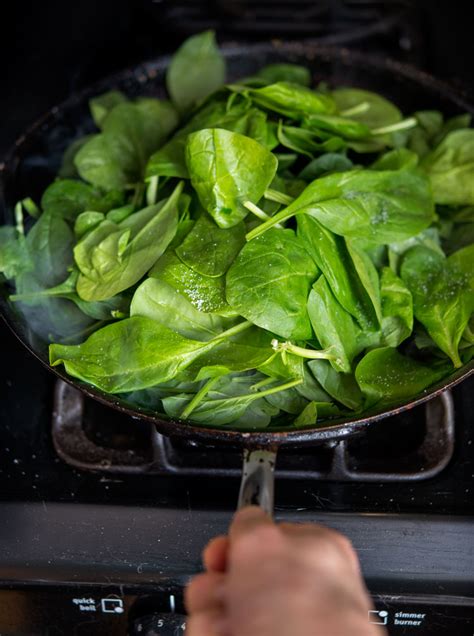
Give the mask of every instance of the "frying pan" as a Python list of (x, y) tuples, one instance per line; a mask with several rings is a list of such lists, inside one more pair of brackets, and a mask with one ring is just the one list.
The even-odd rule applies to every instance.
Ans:
[[(278, 447), (315, 445), (352, 436), (387, 417), (418, 405), (450, 388), (474, 372), (474, 361), (455, 371), (444, 380), (432, 386), (419, 395), (388, 409), (379, 409), (354, 417), (332, 420), (317, 428), (291, 429), (275, 432), (253, 432), (198, 426), (174, 420), (162, 414), (131, 406), (119, 397), (110, 395), (70, 377), (62, 370), (48, 365), (47, 343), (39, 339), (8, 300), (8, 288), (0, 286), (0, 310), (3, 318), (23, 344), (52, 372), (90, 397), (131, 416), (147, 420), (155, 425), (159, 433), (203, 443), (216, 448), (224, 444), (244, 448), (244, 465), (239, 504), (258, 503), (270, 513), (273, 507), (273, 470)], [(224, 49), (230, 81), (252, 74), (267, 63), (291, 62), (305, 65), (311, 69), (315, 82), (327, 81), (332, 85), (351, 85), (379, 92), (395, 102), (407, 113), (420, 109), (438, 109), (450, 115), (466, 112), (474, 113), (474, 108), (464, 95), (426, 74), (388, 59), (374, 58), (348, 50), (323, 47), (311, 41), (292, 43), (276, 41), (261, 44), (228, 46)], [(121, 90), (130, 96), (143, 95), (163, 96), (165, 71), (170, 59), (160, 58), (111, 77), (74, 96), (49, 112), (20, 137), (0, 168), (0, 223), (11, 222), (14, 203), (27, 195), (38, 199), (42, 191), (54, 177), (63, 151), (72, 139), (93, 130), (87, 106), (89, 97), (113, 88)]]

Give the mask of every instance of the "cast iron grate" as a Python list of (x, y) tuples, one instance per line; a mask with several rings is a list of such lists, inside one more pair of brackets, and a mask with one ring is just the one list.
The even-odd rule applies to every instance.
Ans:
[[(236, 476), (240, 474), (241, 452), (223, 447), (212, 448), (187, 441), (167, 438), (158, 433), (150, 423), (121, 414), (85, 397), (81, 392), (59, 380), (55, 388), (52, 428), (53, 442), (57, 453), (65, 462), (81, 470), (125, 475), (134, 474), (197, 476), (201, 475)], [(447, 392), (423, 405), (382, 421), (357, 437), (311, 448), (280, 450), (276, 472), (279, 478), (377, 482), (414, 481), (431, 478), (441, 472), (449, 462), (454, 452), (454, 412), (451, 394)]]

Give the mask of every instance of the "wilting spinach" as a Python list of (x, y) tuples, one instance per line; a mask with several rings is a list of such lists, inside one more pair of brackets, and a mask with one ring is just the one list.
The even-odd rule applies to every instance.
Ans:
[(460, 366), (469, 363), (474, 354), (474, 186), (474, 134), (466, 113), (448, 119), (433, 109), (404, 114), (384, 96), (353, 87), (312, 86), (310, 69), (281, 61), (225, 86), (225, 62), (216, 45), (213, 31), (191, 37), (172, 58), (166, 78), (170, 99), (131, 98), (115, 89), (92, 99), (89, 105), (98, 133), (74, 138), (64, 154), (58, 176), (37, 201), (24, 197), (12, 210), (13, 224), (0, 228), (0, 272), (2, 283), (11, 287), (10, 299), (37, 336), (52, 343), (50, 363), (103, 391), (119, 394), (130, 404), (206, 426), (227, 426), (241, 430), (327, 426), (327, 418), (361, 416), (369, 409), (384, 409), (416, 396)]

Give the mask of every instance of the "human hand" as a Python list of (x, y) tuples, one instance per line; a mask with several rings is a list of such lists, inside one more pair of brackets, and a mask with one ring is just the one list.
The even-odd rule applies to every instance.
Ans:
[(214, 538), (204, 550), (203, 559), (206, 572), (195, 577), (186, 589), (185, 600), (188, 613), (187, 636), (382, 636), (386, 631), (367, 623), (367, 612), (373, 607), (361, 575), (357, 557), (350, 543), (343, 535), (322, 526), (310, 524), (274, 524), (260, 508), (250, 507), (237, 512), (228, 535)]

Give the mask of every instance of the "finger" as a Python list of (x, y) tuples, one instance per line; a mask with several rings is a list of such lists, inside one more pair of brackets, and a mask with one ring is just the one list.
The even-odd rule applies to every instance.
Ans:
[(229, 530), (230, 541), (232, 542), (242, 536), (250, 533), (259, 526), (273, 526), (274, 524), (268, 515), (260, 508), (256, 506), (249, 506), (238, 511), (235, 515)]
[(227, 565), (227, 557), (229, 546), (229, 540), (227, 536), (221, 535), (211, 540), (203, 551), (203, 563), (206, 570), (213, 572), (225, 572)]
[(187, 618), (186, 625), (186, 636), (230, 636), (226, 626), (227, 624), (223, 612), (221, 611), (211, 612), (201, 612), (192, 614)]
[(208, 572), (195, 576), (185, 589), (185, 605), (188, 613), (199, 613), (207, 611), (217, 611), (222, 609), (224, 582), (225, 575), (221, 573), (212, 572)]

